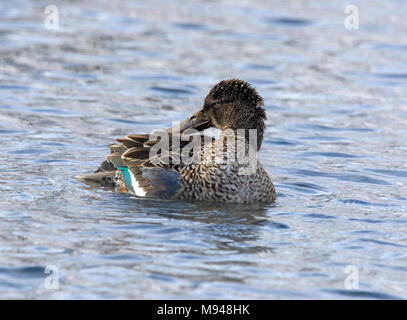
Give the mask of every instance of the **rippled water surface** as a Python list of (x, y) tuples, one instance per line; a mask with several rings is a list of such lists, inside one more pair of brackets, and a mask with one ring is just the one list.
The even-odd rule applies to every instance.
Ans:
[[(0, 298), (210, 298), (295, 298), (353, 299), (358, 298), (407, 298), (407, 18), (407, 3), (403, 1), (353, 1), (359, 8), (359, 30), (347, 30), (344, 26), (346, 1), (101, 1), (53, 1), (59, 10), (59, 30), (49, 30), (44, 27), (46, 1), (0, 1)], [(170, 126), (172, 120), (181, 120), (200, 107), (207, 92), (217, 81), (234, 77), (241, 78), (253, 84), (264, 98), (268, 116), (266, 137), (259, 157), (275, 184), (278, 200), (274, 205), (238, 206), (143, 200), (101, 189), (93, 189), (74, 180), (74, 175), (92, 172), (105, 156), (108, 144), (127, 133), (141, 133)], [(58, 269), (59, 290), (46, 289), (46, 266)], [(358, 288), (350, 291), (345, 279), (357, 270), (359, 278)]]

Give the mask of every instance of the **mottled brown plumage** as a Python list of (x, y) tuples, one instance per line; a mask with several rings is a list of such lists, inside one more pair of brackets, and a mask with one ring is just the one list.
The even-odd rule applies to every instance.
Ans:
[[(133, 193), (147, 197), (189, 200), (203, 200), (233, 203), (272, 202), (276, 199), (275, 188), (270, 178), (257, 159), (257, 151), (260, 150), (264, 134), (266, 114), (263, 105), (263, 100), (248, 83), (238, 79), (220, 81), (209, 92), (201, 109), (180, 125), (180, 133), (170, 129), (150, 140), (148, 135), (138, 134), (116, 139), (120, 144), (110, 146), (111, 153), (107, 159), (93, 175), (81, 176), (86, 180), (97, 180), (99, 175), (116, 174), (109, 183), (115, 185), (116, 191)], [(210, 127), (215, 127), (223, 131), (218, 139), (202, 136), (190, 135), (190, 129), (203, 130)], [(152, 155), (152, 150), (169, 137), (168, 143)], [(174, 145), (174, 141), (179, 141), (179, 146)]]

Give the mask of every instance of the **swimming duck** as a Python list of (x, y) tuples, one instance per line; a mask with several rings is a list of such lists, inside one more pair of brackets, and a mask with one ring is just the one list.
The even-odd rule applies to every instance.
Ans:
[[(94, 174), (78, 176), (80, 180), (111, 186), (118, 192), (132, 193), (138, 196), (153, 198), (188, 200), (200, 200), (235, 203), (274, 202), (276, 198), (275, 188), (270, 178), (257, 159), (257, 153), (260, 149), (264, 135), (266, 115), (262, 98), (252, 86), (246, 82), (238, 79), (222, 80), (212, 88), (205, 99), (203, 107), (177, 126), (153, 135), (143, 134), (133, 134), (116, 140), (120, 143), (109, 145), (110, 153)], [(212, 126), (221, 130), (220, 137), (216, 139), (202, 135), (201, 131)]]

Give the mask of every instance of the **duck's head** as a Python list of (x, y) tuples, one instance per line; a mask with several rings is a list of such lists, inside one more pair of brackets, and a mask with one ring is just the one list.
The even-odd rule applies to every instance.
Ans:
[(238, 79), (222, 80), (212, 88), (205, 99), (203, 107), (189, 118), (181, 123), (181, 132), (191, 128), (200, 131), (212, 127), (222, 130), (230, 129), (234, 130), (241, 129), (257, 129), (257, 138), (258, 150), (260, 148), (264, 133), (265, 126), (264, 121), (266, 118), (265, 110), (263, 107), (263, 99), (251, 85), (244, 81)]

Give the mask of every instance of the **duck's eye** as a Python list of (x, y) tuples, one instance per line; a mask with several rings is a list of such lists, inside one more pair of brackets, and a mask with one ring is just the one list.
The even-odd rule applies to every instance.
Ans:
[(216, 106), (217, 102), (215, 101), (213, 102), (212, 102), (205, 104), (205, 107), (204, 108), (208, 110), (215, 108), (216, 108)]
[(221, 101), (215, 101), (211, 103), (211, 108), (218, 109), (222, 106), (222, 105)]
[(206, 103), (204, 108), (207, 109), (219, 109), (222, 105), (222, 101), (220, 100), (213, 100), (211, 101)]

